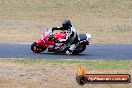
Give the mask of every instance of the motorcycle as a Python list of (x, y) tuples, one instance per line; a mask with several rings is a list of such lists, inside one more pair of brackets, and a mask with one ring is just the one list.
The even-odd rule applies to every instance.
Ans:
[[(35, 53), (40, 53), (46, 50), (47, 48), (48, 50), (48, 52), (52, 52), (65, 53), (69, 48), (70, 47), (67, 43), (63, 42), (59, 42), (59, 39), (65, 39), (66, 37), (66, 32), (64, 31), (58, 32), (60, 33), (54, 33), (54, 35), (51, 29), (52, 28), (50, 28), (48, 29), (47, 29), (41, 33), (41, 39), (39, 39), (31, 45), (31, 50)], [(78, 42), (77, 46), (75, 50), (74, 49), (72, 54), (77, 54), (81, 53), (86, 49), (86, 45), (89, 45), (89, 40), (91, 39), (91, 35), (87, 33), (88, 34), (79, 34), (79, 44)], [(63, 50), (62, 47), (65, 46), (67, 47)]]

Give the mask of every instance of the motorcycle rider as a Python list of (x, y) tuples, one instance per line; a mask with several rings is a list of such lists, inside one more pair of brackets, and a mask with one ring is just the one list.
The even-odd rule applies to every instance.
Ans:
[[(67, 49), (66, 54), (72, 54), (73, 50), (75, 50), (76, 46), (77, 43), (78, 45), (78, 35), (75, 28), (73, 27), (70, 21), (71, 20), (64, 20), (62, 23), (62, 27), (54, 27), (52, 28), (53, 32), (55, 30), (61, 30), (66, 32), (66, 38), (64, 39), (59, 39), (60, 42), (66, 42), (66, 44), (68, 44), (70, 46), (68, 50)], [(62, 49), (63, 50), (67, 47), (65, 46), (63, 46)]]

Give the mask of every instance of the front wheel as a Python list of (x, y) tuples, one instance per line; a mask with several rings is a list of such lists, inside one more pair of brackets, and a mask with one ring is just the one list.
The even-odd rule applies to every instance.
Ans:
[(40, 53), (46, 50), (48, 48), (40, 45), (38, 45), (35, 41), (31, 46), (31, 50), (36, 53)]
[(86, 45), (80, 45), (78, 46), (77, 46), (75, 50), (74, 49), (73, 54), (77, 54), (81, 53), (86, 49)]

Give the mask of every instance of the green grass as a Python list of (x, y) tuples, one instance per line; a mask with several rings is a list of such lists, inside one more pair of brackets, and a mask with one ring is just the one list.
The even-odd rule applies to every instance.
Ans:
[(130, 60), (56, 60), (42, 59), (30, 59), (32, 58), (28, 59), (30, 58), (24, 59), (25, 58), (21, 59), (0, 59), (0, 62), (10, 62), (14, 63), (29, 64), (35, 64), (33, 63), (42, 64), (48, 63), (63, 64), (73, 64), (87, 66), (88, 68), (90, 67), (92, 69), (113, 69), (111, 70), (118, 69), (123, 69), (127, 70), (131, 69), (132, 65), (132, 61)]

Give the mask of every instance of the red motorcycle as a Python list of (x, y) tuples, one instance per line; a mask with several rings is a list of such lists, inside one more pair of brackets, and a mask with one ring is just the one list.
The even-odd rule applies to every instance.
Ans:
[[(60, 33), (55, 33), (53, 34), (51, 29), (49, 28), (50, 29), (46, 29), (46, 31), (42, 32), (41, 35), (41, 39), (39, 39), (31, 45), (31, 50), (36, 53), (40, 53), (44, 51), (48, 48), (48, 52), (54, 52), (65, 53), (69, 48), (70, 47), (67, 43), (63, 42), (59, 42), (59, 39), (65, 39), (66, 37), (66, 32), (64, 31), (58, 32)], [(86, 49), (86, 45), (89, 45), (89, 40), (91, 39), (91, 35), (87, 33), (88, 34), (79, 34), (79, 43), (78, 43), (76, 48), (73, 52), (72, 54), (77, 54), (81, 53)], [(67, 46), (66, 47), (63, 51), (62, 49), (63, 46)]]

